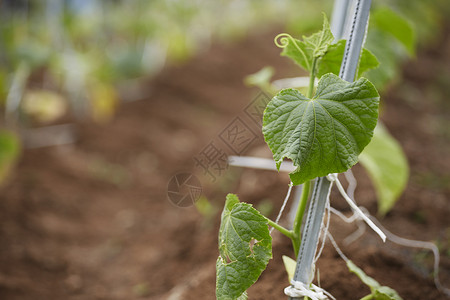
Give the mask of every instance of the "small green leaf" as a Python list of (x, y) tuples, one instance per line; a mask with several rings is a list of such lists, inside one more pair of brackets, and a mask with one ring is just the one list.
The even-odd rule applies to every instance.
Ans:
[(273, 87), (270, 81), (274, 74), (274, 70), (273, 67), (267, 66), (257, 72), (249, 75), (245, 77), (244, 82), (246, 85), (250, 86), (254, 86), (258, 87), (265, 92), (272, 94), (272, 95), (276, 93), (276, 88)]
[(269, 102), (264, 113), (263, 132), (266, 141), (273, 154), (278, 168), (285, 157), (291, 159), (297, 168), (290, 176), (293, 183), (297, 185), (311, 179), (333, 173), (344, 172), (356, 163), (359, 155), (370, 140), (377, 122), (378, 112), (379, 96), (374, 86), (367, 79), (362, 78), (355, 82), (351, 83), (345, 81), (333, 74), (326, 74), (319, 81), (316, 94), (312, 99), (308, 99), (297, 90), (293, 89), (282, 90)]
[(220, 255), (216, 263), (216, 297), (221, 300), (238, 299), (245, 299), (243, 294), (259, 277), (272, 257), (271, 239), (266, 218), (249, 204), (240, 202), (237, 196), (233, 194), (228, 194), (224, 209), (222, 213), (221, 225), (219, 232), (219, 247)]
[(371, 16), (371, 20), (376, 28), (380, 30), (390, 34), (394, 37), (403, 45), (410, 55), (414, 55), (415, 51), (416, 39), (414, 31), (411, 25), (405, 18), (401, 16), (391, 9), (387, 7), (383, 7), (375, 10)]
[[(369, 299), (380, 300), (402, 300), (395, 290), (389, 287), (385, 286), (381, 286), (376, 280), (369, 276), (365, 274), (366, 273), (352, 262), (353, 261), (347, 260), (347, 266), (350, 272), (351, 272), (358, 276), (362, 282), (368, 286), (371, 290), (372, 297)], [(365, 300), (368, 297), (364, 297)]]
[(332, 43), (334, 39), (328, 21), (324, 13), (323, 29), (319, 32), (315, 33), (308, 37), (304, 36), (302, 41), (294, 38), (288, 34), (282, 33), (275, 38), (275, 42), (278, 47), (283, 48), (281, 55), (289, 57), (297, 64), (308, 71), (312, 71), (314, 59), (322, 57), (326, 53), (328, 48)]
[[(334, 44), (329, 46), (328, 50), (321, 60), (319, 64), (319, 68), (317, 76), (320, 77), (327, 73), (332, 73), (336, 75), (339, 75), (341, 65), (345, 49), (346, 40), (341, 40)], [(363, 48), (361, 54), (360, 61), (358, 67), (358, 73), (357, 78), (361, 77), (363, 73), (370, 69), (377, 68), (379, 63), (376, 57), (367, 49)]]
[(8, 131), (4, 130), (0, 130), (0, 184), (4, 180), (14, 164), (18, 158), (20, 153), (20, 143), (17, 137), (12, 133)]
[(400, 145), (387, 131), (380, 123), (375, 129), (372, 140), (359, 157), (361, 163), (367, 171), (372, 180), (375, 187), (378, 198), (379, 213), (383, 215), (389, 211), (395, 203), (398, 198), (405, 189), (409, 175), (409, 166), (405, 155)]
[(326, 52), (329, 46), (334, 41), (334, 37), (331, 31), (329, 23), (327, 18), (325, 14), (323, 14), (324, 19), (323, 22), (323, 26), (322, 30), (308, 37), (303, 37), (304, 42), (306, 45), (307, 52), (312, 51), (312, 58), (318, 58), (323, 56)]
[(282, 258), (285, 268), (286, 271), (288, 275), (289, 283), (290, 283), (294, 276), (297, 262), (291, 258), (287, 256), (283, 255)]
[(373, 299), (376, 300), (402, 300), (402, 299), (395, 290), (389, 287), (385, 286), (382, 286), (378, 288), (373, 292)]
[(365, 272), (357, 266), (350, 260), (349, 259), (346, 263), (349, 270), (351, 272), (358, 276), (363, 283), (368, 286), (372, 290), (380, 287), (381, 286), (376, 280), (365, 274)]

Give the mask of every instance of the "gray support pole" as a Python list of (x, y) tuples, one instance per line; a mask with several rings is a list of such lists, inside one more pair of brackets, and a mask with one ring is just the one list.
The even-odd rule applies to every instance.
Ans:
[(326, 203), (331, 187), (331, 182), (324, 177), (316, 179), (316, 180), (308, 210), (307, 219), (306, 217), (301, 243), (297, 260), (297, 264), (294, 276), (294, 281), (300, 281), (307, 284), (313, 281), (314, 273), (314, 258), (319, 240), (321, 224), (322, 224)]
[(350, 4), (350, 0), (335, 0), (331, 20), (331, 25), (330, 23), (331, 30), (336, 41), (337, 41), (343, 38), (345, 25), (348, 18)]
[[(331, 183), (324, 177), (320, 177), (316, 181), (310, 202), (304, 227), (301, 242), (301, 246), (298, 255), (296, 268), (293, 280), (298, 281), (308, 285), (312, 282), (314, 275), (314, 258), (319, 240), (320, 230), (324, 216), (326, 203), (330, 193)], [(349, 38), (347, 41), (340, 73), (340, 78), (350, 82), (354, 80), (365, 35), (369, 14), (371, 4), (371, 0), (356, 0), (355, 12), (352, 19)], [(302, 300), (304, 299), (290, 297), (291, 300)]]
[(355, 12), (352, 21), (349, 25), (351, 26), (349, 36), (346, 45), (343, 60), (342, 62), (339, 77), (349, 82), (353, 82), (355, 77), (360, 57), (360, 55), (364, 40), (368, 22), (371, 3), (371, 0), (357, 0), (355, 7)]

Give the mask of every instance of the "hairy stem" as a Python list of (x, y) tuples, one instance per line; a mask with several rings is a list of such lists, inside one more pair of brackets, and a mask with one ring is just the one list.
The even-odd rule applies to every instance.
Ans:
[(318, 58), (317, 57), (313, 59), (313, 61), (312, 70), (310, 75), (309, 86), (307, 94), (307, 96), (310, 100), (312, 98), (314, 90), (314, 86), (316, 75), (316, 70)]
[(293, 232), (276, 223), (270, 219), (266, 217), (265, 218), (268, 222), (269, 225), (276, 229), (281, 233), (291, 239), (293, 239)]
[(300, 246), (301, 240), (301, 233), (300, 231), (304, 214), (309, 196), (310, 190), (310, 181), (306, 181), (303, 185), (302, 193), (300, 199), (299, 205), (297, 211), (293, 226), (293, 245), (295, 254), (297, 257)]

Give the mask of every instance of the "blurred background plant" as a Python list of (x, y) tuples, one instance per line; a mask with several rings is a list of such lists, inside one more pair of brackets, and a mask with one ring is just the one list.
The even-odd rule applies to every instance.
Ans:
[[(132, 1), (116, 0), (2, 0), (0, 4), (1, 21), (0, 28), (0, 124), (11, 132), (2, 131), (1, 135), (14, 135), (18, 137), (0, 144), (0, 175), (7, 170), (3, 161), (17, 156), (8, 154), (14, 148), (14, 153), (19, 151), (20, 139), (26, 148), (74, 142), (73, 127), (60, 125), (75, 119), (90, 120), (102, 123), (108, 122), (114, 115), (121, 102), (141, 99), (149, 90), (142, 81), (158, 73), (164, 65), (182, 63), (208, 49), (212, 42), (228, 43), (245, 38), (250, 31), (272, 31), (276, 28), (283, 28), (290, 33), (306, 33), (320, 27), (321, 12), (330, 13), (333, 4), (331, 0), (306, 1), (302, 0), (225, 0), (219, 1), (197, 0), (190, 1), (172, 0), (136, 0)], [(381, 88), (398, 76), (400, 63), (409, 57), (414, 56), (416, 41), (431, 43), (449, 9), (445, 0), (419, 1), (398, 0), (394, 1), (376, 1), (370, 24), (379, 29), (372, 30), (367, 40), (367, 47), (377, 56), (384, 67), (369, 72), (368, 76)], [(389, 26), (394, 18), (398, 26)], [(64, 135), (55, 142), (52, 137)], [(43, 141), (42, 135), (49, 141)]]

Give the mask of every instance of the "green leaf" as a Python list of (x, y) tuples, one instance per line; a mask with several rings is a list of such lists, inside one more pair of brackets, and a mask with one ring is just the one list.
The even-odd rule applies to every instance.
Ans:
[(390, 34), (394, 37), (403, 45), (410, 55), (414, 55), (415, 51), (416, 39), (414, 31), (411, 25), (405, 18), (401, 16), (391, 9), (387, 7), (383, 7), (375, 10), (371, 15), (371, 20), (376, 28), (380, 30)]
[(222, 215), (221, 224), (219, 232), (219, 247), (220, 255), (216, 263), (216, 298), (224, 300), (240, 298), (246, 290), (258, 279), (272, 257), (272, 240), (270, 235), (266, 218), (249, 204), (240, 202), (237, 196), (233, 194), (228, 194)]
[(20, 143), (17, 137), (12, 133), (8, 131), (4, 130), (0, 130), (0, 183), (5, 179), (14, 164), (18, 158), (20, 153)]
[(323, 26), (322, 30), (308, 37), (303, 37), (304, 42), (306, 46), (307, 51), (312, 51), (312, 57), (317, 58), (321, 57), (325, 54), (327, 50), (329, 45), (331, 45), (334, 40), (334, 37), (331, 31), (329, 23), (327, 18), (325, 14), (323, 14), (324, 19), (323, 22)]
[(359, 157), (361, 163), (367, 171), (375, 187), (378, 199), (379, 214), (383, 215), (389, 211), (395, 203), (398, 198), (405, 189), (409, 175), (409, 166), (405, 155), (400, 145), (387, 131), (380, 123), (375, 129), (372, 140)]
[(381, 286), (376, 280), (365, 274), (365, 272), (357, 266), (350, 260), (349, 259), (346, 263), (349, 270), (351, 272), (358, 276), (363, 283), (372, 289), (370, 290), (378, 288)]
[(369, 276), (365, 274), (366, 273), (352, 262), (353, 261), (347, 260), (347, 266), (350, 272), (351, 272), (358, 276), (362, 282), (368, 286), (371, 290), (372, 297), (364, 297), (365, 300), (367, 298), (377, 300), (402, 300), (395, 290), (389, 287), (385, 286), (381, 286), (376, 280)]
[(290, 283), (294, 276), (297, 262), (291, 258), (287, 256), (283, 255), (282, 258), (285, 268), (286, 271), (288, 275), (289, 283)]
[(373, 292), (373, 299), (376, 300), (402, 300), (402, 299), (395, 290), (389, 287), (385, 286), (382, 286), (378, 288)]
[(273, 87), (270, 81), (273, 76), (275, 71), (274, 71), (273, 67), (267, 66), (257, 72), (249, 75), (245, 77), (244, 82), (246, 85), (250, 86), (254, 86), (258, 87), (262, 90), (272, 95), (276, 93), (276, 88)]
[[(345, 50), (346, 40), (341, 40), (334, 44), (329, 46), (328, 50), (321, 60), (319, 64), (319, 68), (317, 76), (320, 77), (327, 73), (332, 73), (336, 75), (339, 75), (341, 65), (343, 57)], [(377, 68), (379, 64), (377, 59), (370, 51), (365, 48), (364, 47), (361, 53), (360, 61), (358, 67), (358, 73), (357, 78), (361, 77), (363, 73), (370, 69)]]
[(383, 67), (369, 70), (366, 72), (365, 76), (371, 80), (377, 88), (379, 90), (385, 87), (390, 82), (399, 76), (399, 64), (406, 59), (405, 58), (404, 51), (399, 52), (394, 38), (390, 35), (384, 32), (377, 30), (372, 30), (368, 35), (366, 45), (369, 50), (375, 55)]
[(247, 292), (244, 292), (242, 295), (237, 298), (237, 300), (247, 300), (248, 299), (248, 295)]
[(269, 102), (264, 113), (263, 132), (266, 141), (273, 154), (278, 168), (285, 157), (291, 159), (297, 168), (290, 176), (293, 183), (297, 185), (311, 179), (333, 173), (344, 172), (356, 163), (359, 155), (370, 140), (377, 122), (378, 112), (379, 96), (374, 86), (367, 79), (362, 78), (355, 82), (351, 83), (345, 81), (333, 74), (326, 74), (319, 81), (316, 94), (312, 99), (308, 99), (297, 90), (293, 89), (282, 90)]
[(282, 33), (275, 38), (275, 42), (278, 47), (283, 48), (281, 55), (289, 57), (297, 64), (306, 70), (311, 72), (313, 68), (313, 63), (314, 59), (322, 57), (326, 53), (328, 48), (332, 43), (334, 39), (328, 21), (324, 13), (323, 29), (320, 31), (308, 37), (304, 36), (302, 41), (294, 38), (288, 34)]
[(408, 56), (414, 55), (415, 51), (416, 41), (415, 32), (408, 21), (389, 8), (383, 7), (374, 10), (371, 16), (369, 25), (370, 29), (367, 36), (366, 47), (372, 51), (378, 59), (383, 67), (370, 70), (364, 75), (370, 79), (379, 90), (384, 89), (388, 83), (392, 83), (393, 80), (398, 79), (400, 72), (399, 73), (401, 63), (405, 61)]

